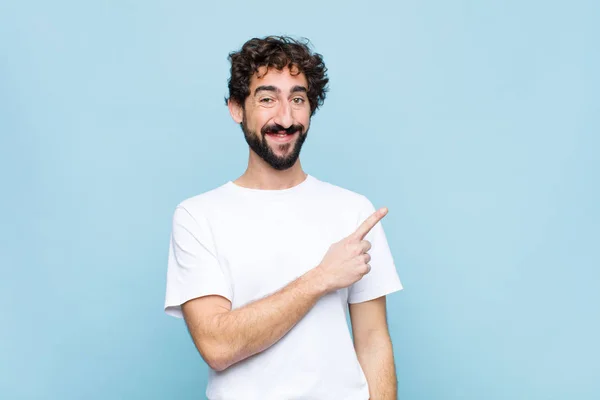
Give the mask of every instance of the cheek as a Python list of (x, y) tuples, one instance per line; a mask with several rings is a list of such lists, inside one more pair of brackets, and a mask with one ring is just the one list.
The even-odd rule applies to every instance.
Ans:
[(309, 127), (310, 123), (310, 113), (308, 112), (303, 112), (297, 117), (296, 121), (304, 126), (306, 131)]
[(247, 116), (247, 120), (250, 127), (254, 130), (258, 132), (267, 124), (272, 117), (269, 112), (265, 112), (265, 110), (257, 110), (251, 114)]
[(277, 116), (277, 111), (273, 108), (259, 108), (256, 112), (256, 117), (257, 125), (258, 123), (261, 127), (263, 126), (269, 122)]

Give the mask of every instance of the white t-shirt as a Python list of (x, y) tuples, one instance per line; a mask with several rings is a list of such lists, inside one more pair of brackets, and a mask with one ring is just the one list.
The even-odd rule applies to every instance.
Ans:
[[(367, 197), (308, 176), (303, 182), (291, 188), (282, 190), (264, 190), (243, 188), (230, 181), (220, 187), (183, 201), (177, 207), (174, 214), (168, 262), (165, 313), (181, 318), (181, 304), (191, 299), (207, 295), (219, 295), (231, 300), (233, 310), (273, 293), (318, 265), (331, 245), (352, 233), (375, 209)], [(364, 302), (402, 289), (381, 223), (378, 223), (365, 238), (371, 242), (371, 271), (352, 286), (326, 295), (280, 340), (264, 351), (233, 365), (221, 372), (210, 369), (206, 396), (212, 400), (255, 400), (307, 399), (365, 400), (370, 397), (367, 382), (356, 355), (347, 323), (348, 303)]]

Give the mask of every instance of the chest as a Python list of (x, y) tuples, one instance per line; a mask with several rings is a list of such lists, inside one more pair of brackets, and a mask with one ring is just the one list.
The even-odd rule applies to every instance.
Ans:
[(318, 265), (331, 245), (351, 232), (353, 220), (339, 213), (281, 202), (263, 206), (249, 205), (231, 210), (220, 218), (221, 224), (213, 228), (219, 261), (232, 286), (234, 296), (232, 308), (237, 308), (249, 302), (270, 295)]

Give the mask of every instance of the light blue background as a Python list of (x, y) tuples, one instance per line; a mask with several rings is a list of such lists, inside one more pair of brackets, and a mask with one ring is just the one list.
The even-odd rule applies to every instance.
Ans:
[(224, 105), (229, 67), (226, 55), (251, 37), (285, 33), (309, 38), (328, 64), (331, 90), (323, 108), (316, 115), (301, 158), (306, 170), (319, 178), (365, 194), (377, 205), (391, 208), (383, 223), (406, 290), (388, 297), (400, 399), (600, 399), (600, 301), (599, 78), (599, 2), (496, 1), (226, 2), (111, 1), (97, 2), (1, 1), (0, 8), (0, 166), (1, 172), (0, 399), (202, 399), (207, 371), (181, 322), (162, 314), (170, 220), (177, 202), (241, 175), (247, 162), (247, 145)]

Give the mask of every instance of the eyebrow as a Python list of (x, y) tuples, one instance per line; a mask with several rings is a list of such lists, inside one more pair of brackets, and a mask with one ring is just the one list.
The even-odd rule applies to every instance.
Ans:
[(262, 85), (264, 86), (259, 86), (255, 89), (254, 94), (255, 95), (259, 93), (257, 92), (263, 91), (280, 92), (280, 90), (274, 86), (268, 85), (269, 86)]
[(299, 92), (303, 92), (307, 93), (307, 88), (303, 86), (299, 85), (295, 86), (294, 86), (291, 91), (292, 93)]
[[(255, 97), (260, 91), (268, 91), (278, 93), (282, 92), (281, 91), (280, 89), (274, 86), (270, 85), (263, 85), (257, 87), (254, 92)], [(302, 92), (307, 93), (307, 88), (303, 86), (299, 85), (295, 85), (297, 86), (292, 87), (291, 93)]]

